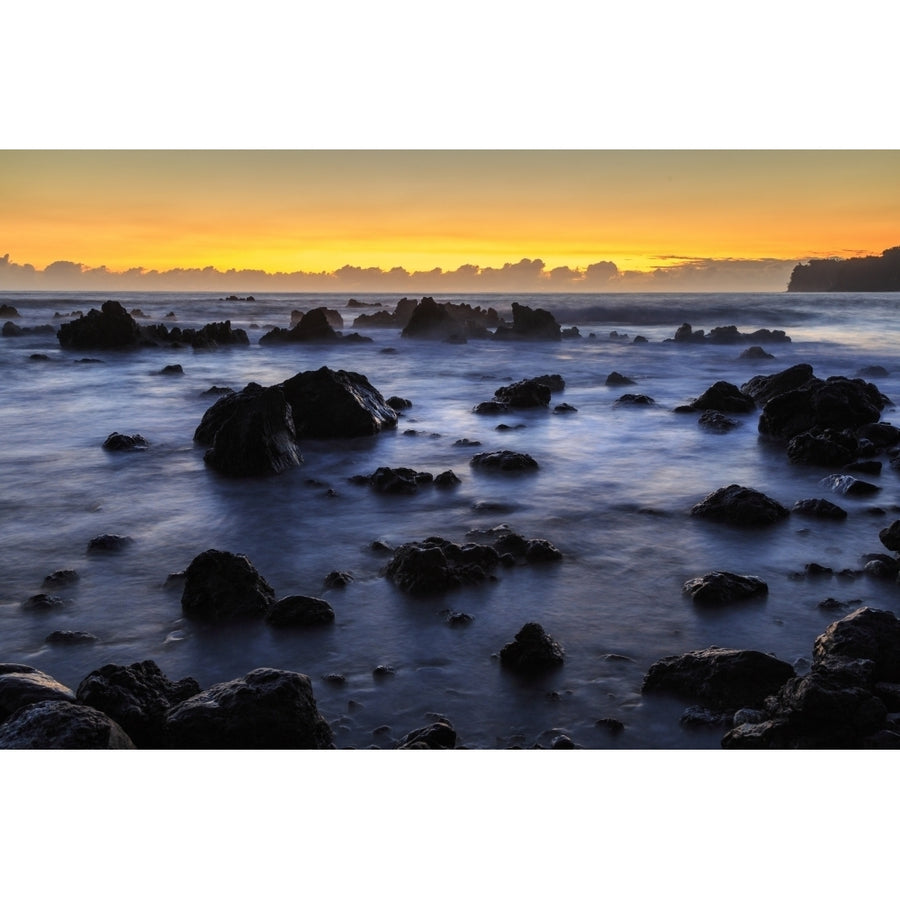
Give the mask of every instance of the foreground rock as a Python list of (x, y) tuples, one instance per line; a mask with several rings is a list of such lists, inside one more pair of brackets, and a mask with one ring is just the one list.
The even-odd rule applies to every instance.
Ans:
[(733, 484), (714, 491), (691, 509), (691, 516), (738, 525), (761, 526), (772, 524), (789, 515), (789, 511), (779, 503), (756, 490)]
[(169, 711), (165, 722), (171, 746), (175, 749), (320, 749), (333, 747), (333, 733), (327, 721), (319, 714), (309, 677), (299, 673), (269, 668), (257, 668), (242, 678), (215, 685), (180, 703)]
[(503, 647), (500, 652), (500, 661), (503, 666), (524, 674), (536, 674), (563, 664), (565, 656), (563, 648), (543, 628), (539, 623), (529, 622), (524, 625), (515, 636), (514, 640)]
[(181, 603), (183, 612), (187, 617), (211, 621), (219, 621), (240, 618), (262, 618), (275, 601), (274, 590), (244, 555), (211, 549), (196, 556), (185, 571), (185, 581)]
[(715, 571), (687, 581), (683, 584), (683, 591), (691, 596), (694, 601), (700, 604), (716, 606), (723, 605), (739, 600), (764, 597), (768, 592), (768, 585), (761, 579), (754, 576)]
[(664, 657), (649, 669), (642, 686), (643, 693), (666, 692), (696, 702), (715, 710), (732, 710), (761, 704), (765, 698), (776, 691), (795, 674), (791, 665), (759, 651), (724, 649), (716, 646), (677, 656)]
[(266, 614), (266, 623), (276, 627), (309, 627), (333, 623), (335, 617), (334, 610), (328, 602), (320, 598), (300, 595), (290, 595), (279, 600), (272, 605)]
[(23, 707), (43, 701), (61, 701), (74, 702), (76, 698), (72, 690), (41, 671), (26, 665), (6, 663), (0, 665), (0, 723)]
[(69, 702), (48, 700), (29, 705), (20, 709), (0, 726), (0, 749), (69, 749), (78, 750), (135, 749), (135, 745), (119, 725), (102, 712), (87, 706), (82, 706)]
[(740, 723), (723, 737), (722, 746), (728, 749), (823, 749), (900, 748), (900, 726), (890, 714), (900, 711), (900, 620), (891, 612), (863, 607), (829, 626), (814, 642), (812, 667), (808, 675), (790, 679), (776, 692), (757, 705), (759, 713), (754, 720)]
[(146, 660), (126, 666), (109, 664), (93, 671), (81, 681), (76, 691), (79, 702), (102, 712), (118, 723), (139, 749), (164, 749), (168, 743), (165, 731), (165, 719), (172, 706), (200, 692), (200, 685), (191, 677), (174, 682), (167, 678), (153, 660)]
[(741, 391), (737, 386), (725, 381), (718, 381), (688, 405), (690, 409), (698, 411), (715, 410), (713, 411), (739, 413), (753, 411), (756, 407), (754, 399), (749, 395)]
[(445, 721), (440, 721), (408, 733), (397, 742), (396, 749), (454, 749), (457, 741), (457, 735), (451, 724)]

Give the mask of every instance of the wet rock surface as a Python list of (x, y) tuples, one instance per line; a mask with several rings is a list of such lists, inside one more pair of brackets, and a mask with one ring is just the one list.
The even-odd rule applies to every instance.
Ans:
[(736, 484), (732, 484), (714, 491), (691, 509), (690, 514), (696, 517), (737, 525), (750, 526), (763, 526), (772, 524), (788, 516), (790, 512), (778, 502), (759, 491)]
[(531, 675), (555, 668), (563, 664), (565, 656), (562, 646), (546, 632), (540, 624), (535, 622), (528, 622), (516, 633), (514, 640), (504, 646), (499, 653), (502, 666), (523, 674)]
[(239, 618), (262, 618), (275, 601), (273, 589), (255, 568), (245, 555), (211, 549), (196, 556), (185, 571), (185, 581), (181, 601), (182, 610), (187, 617), (215, 621)]
[(755, 576), (734, 574), (729, 572), (714, 571), (684, 582), (682, 590), (692, 598), (696, 603), (717, 606), (747, 599), (764, 597), (768, 592), (768, 585), (761, 579)]
[(44, 700), (21, 708), (0, 725), (0, 749), (65, 749), (80, 750), (135, 749), (135, 745), (124, 731), (111, 719), (103, 713), (90, 707), (63, 701)]

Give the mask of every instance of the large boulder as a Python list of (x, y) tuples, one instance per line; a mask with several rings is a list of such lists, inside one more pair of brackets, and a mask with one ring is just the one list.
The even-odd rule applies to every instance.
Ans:
[(507, 340), (523, 339), (530, 340), (561, 340), (561, 329), (559, 324), (550, 312), (541, 308), (535, 309), (513, 301), (512, 306), (513, 322), (511, 328), (504, 325), (498, 326), (494, 334), (494, 339)]
[(31, 750), (54, 749), (91, 750), (108, 749), (135, 749), (135, 745), (119, 725), (105, 714), (93, 708), (64, 701), (45, 700), (22, 708), (0, 725), (0, 749), (22, 749)]
[(500, 661), (503, 666), (524, 674), (536, 674), (563, 664), (565, 657), (564, 651), (560, 644), (549, 635), (539, 623), (529, 621), (516, 633), (514, 640), (506, 644), (500, 651)]
[(153, 660), (146, 660), (126, 666), (109, 664), (93, 671), (81, 681), (76, 691), (77, 699), (83, 704), (101, 711), (119, 724), (139, 749), (160, 749), (166, 747), (165, 723), (166, 715), (172, 706), (200, 692), (200, 685), (191, 677), (174, 682), (167, 678)]
[(789, 511), (775, 500), (754, 489), (735, 484), (730, 484), (711, 493), (691, 509), (691, 516), (738, 525), (759, 526), (772, 524), (789, 515)]
[(791, 665), (765, 653), (753, 650), (737, 650), (712, 647), (706, 649), (663, 658), (650, 667), (641, 688), (644, 693), (664, 692), (697, 702), (712, 709), (727, 710), (758, 706), (795, 674)]
[(171, 747), (175, 749), (322, 749), (333, 746), (333, 733), (328, 723), (318, 711), (309, 676), (300, 673), (270, 668), (257, 668), (242, 678), (215, 685), (176, 705), (168, 713), (166, 723)]
[(25, 706), (43, 701), (61, 701), (74, 702), (76, 697), (72, 690), (45, 673), (30, 666), (19, 664), (6, 663), (0, 665), (0, 723), (19, 709)]
[(259, 476), (278, 473), (302, 463), (302, 457), (297, 446), (293, 415), (281, 386), (264, 388), (252, 382), (242, 391), (222, 397), (206, 412), (194, 435), (195, 441), (212, 445), (204, 457), (205, 463), (221, 474), (231, 477)]
[(361, 374), (323, 367), (318, 370), (301, 372), (283, 383), (284, 393), (292, 411), (297, 438), (348, 438), (375, 434), (384, 429), (397, 427), (398, 414), (387, 404), (379, 391)]
[(406, 325), (400, 335), (405, 338), (419, 338), (433, 340), (446, 340), (450, 338), (465, 338), (464, 329), (460, 325), (445, 304), (438, 303), (430, 297), (423, 297), (412, 313)]
[(342, 340), (343, 336), (336, 330), (342, 327), (342, 318), (339, 313), (323, 307), (318, 307), (304, 314), (292, 313), (290, 329), (274, 328), (260, 338), (260, 344), (275, 343), (332, 343)]
[(141, 339), (141, 331), (138, 324), (119, 302), (111, 299), (103, 303), (100, 310), (92, 309), (84, 316), (61, 325), (57, 334), (60, 345), (67, 348), (80, 349), (107, 349), (133, 347), (138, 345)]
[(762, 406), (774, 397), (801, 387), (814, 378), (812, 365), (801, 363), (780, 372), (770, 375), (757, 375), (740, 387), (742, 392), (752, 397), (756, 403)]
[(210, 549), (196, 556), (185, 571), (185, 579), (181, 603), (184, 614), (191, 618), (216, 621), (240, 618), (263, 618), (275, 600), (274, 591), (245, 555)]

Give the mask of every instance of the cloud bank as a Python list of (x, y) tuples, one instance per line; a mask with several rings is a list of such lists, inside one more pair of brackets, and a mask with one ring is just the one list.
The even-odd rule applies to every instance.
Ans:
[(785, 291), (792, 271), (801, 260), (663, 258), (659, 266), (648, 272), (621, 270), (613, 261), (598, 261), (582, 269), (563, 266), (548, 269), (542, 259), (525, 259), (496, 268), (468, 264), (452, 270), (409, 271), (399, 266), (388, 270), (347, 265), (331, 272), (268, 272), (253, 269), (177, 268), (162, 271), (135, 267), (121, 272), (60, 259), (41, 269), (12, 261), (8, 253), (0, 258), (0, 291), (220, 291), (229, 293), (248, 292), (375, 292), (470, 293), (507, 292), (622, 292)]

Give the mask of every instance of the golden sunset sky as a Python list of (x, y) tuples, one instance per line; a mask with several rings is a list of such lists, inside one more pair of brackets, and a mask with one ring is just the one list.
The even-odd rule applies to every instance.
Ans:
[(270, 273), (331, 272), (344, 266), (452, 271), (461, 266), (499, 267), (525, 259), (541, 260), (547, 270), (565, 266), (577, 271), (606, 260), (621, 270), (640, 273), (702, 261), (798, 260), (811, 257), (877, 254), (900, 241), (900, 151), (884, 150), (333, 150), (8, 150), (0, 152), (0, 257), (41, 270), (59, 259), (118, 272), (134, 268), (164, 271), (178, 268), (255, 269)]

